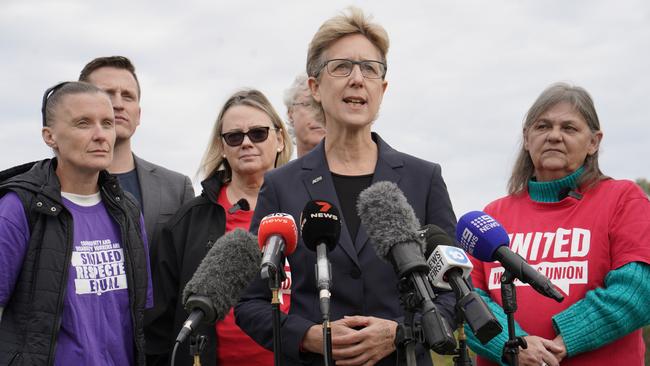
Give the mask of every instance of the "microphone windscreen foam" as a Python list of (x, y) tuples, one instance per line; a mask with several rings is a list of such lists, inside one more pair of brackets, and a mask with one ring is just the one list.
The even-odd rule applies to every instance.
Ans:
[(487, 214), (481, 211), (472, 211), (464, 215), (459, 219), (456, 231), (457, 241), (464, 250), (479, 260), (486, 262), (491, 262), (495, 260), (494, 255), (497, 249), (502, 246), (508, 246), (509, 242), (509, 238), (505, 230), (496, 220)]
[(320, 243), (326, 244), (327, 250), (330, 251), (336, 246), (340, 236), (341, 224), (339, 212), (336, 206), (324, 200), (315, 200), (307, 203), (301, 214), (301, 233), (305, 246), (312, 251), (316, 251), (316, 246)]
[(273, 235), (278, 235), (283, 238), (285, 245), (284, 255), (287, 256), (291, 254), (295, 251), (297, 243), (297, 229), (295, 221), (290, 214), (282, 213), (276, 213), (265, 216), (260, 222), (258, 232), (258, 238), (259, 248), (264, 248), (269, 237)]
[(391, 264), (390, 251), (395, 245), (405, 243), (418, 243), (423, 254), (424, 250), (424, 244), (417, 234), (420, 224), (413, 209), (409, 204), (403, 193), (395, 183), (385, 181), (375, 183), (360, 193), (357, 204), (357, 211), (369, 237), (373, 239), (374, 248), (378, 256)]
[(218, 239), (203, 259), (194, 274), (183, 290), (183, 305), (191, 295), (198, 295), (208, 297), (214, 306), (217, 320), (222, 320), (228, 313), (230, 309), (238, 301), (242, 291), (252, 282), (259, 270), (261, 259), (261, 254), (257, 244), (257, 240), (254, 235), (241, 229), (237, 229), (227, 233)]

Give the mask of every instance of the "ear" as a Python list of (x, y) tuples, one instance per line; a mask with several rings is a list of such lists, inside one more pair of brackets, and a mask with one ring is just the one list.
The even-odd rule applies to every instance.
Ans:
[(320, 103), (321, 101), (319, 87), (319, 81), (314, 77), (309, 77), (308, 81), (308, 85), (312, 96), (316, 101)]
[(387, 88), (388, 84), (389, 83), (385, 80), (383, 80), (382, 83), (382, 95), (384, 94)]
[(603, 132), (601, 131), (597, 131), (596, 133), (592, 134), (592, 136), (589, 145), (588, 151), (588, 155), (594, 155), (599, 149), (600, 142), (602, 141), (603, 136)]
[(284, 137), (281, 130), (276, 130), (276, 137), (278, 145), (277, 152), (279, 153), (283, 151), (284, 149)]
[(51, 127), (47, 126), (42, 128), (42, 137), (44, 142), (51, 148), (56, 150), (58, 147), (56, 143), (56, 140)]

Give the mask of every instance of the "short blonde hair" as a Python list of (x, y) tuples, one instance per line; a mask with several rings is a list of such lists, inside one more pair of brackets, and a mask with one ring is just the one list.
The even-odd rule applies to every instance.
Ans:
[(269, 101), (262, 92), (255, 89), (243, 89), (230, 96), (223, 106), (212, 129), (210, 141), (203, 156), (199, 169), (199, 175), (204, 179), (210, 177), (220, 170), (225, 170), (224, 182), (230, 181), (232, 177), (232, 171), (227, 161), (224, 157), (224, 148), (221, 135), (223, 126), (223, 118), (226, 112), (232, 107), (240, 105), (252, 107), (260, 110), (266, 114), (271, 120), (278, 133), (282, 133), (284, 149), (277, 154), (275, 166), (278, 167), (284, 165), (290, 160), (292, 153), (292, 146), (291, 139), (283, 122)]
[(380, 52), (383, 64), (387, 64), (386, 57), (389, 47), (389, 40), (387, 32), (381, 25), (371, 22), (371, 17), (367, 17), (361, 9), (354, 7), (349, 7), (347, 11), (329, 19), (324, 22), (313, 37), (309, 45), (307, 58), (306, 71), (308, 76), (317, 78), (325, 63), (324, 54), (326, 49), (330, 47), (336, 41), (346, 36), (356, 34), (360, 34), (366, 37)]

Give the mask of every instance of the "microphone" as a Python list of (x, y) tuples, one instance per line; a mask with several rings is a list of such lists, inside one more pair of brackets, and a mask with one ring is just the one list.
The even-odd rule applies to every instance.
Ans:
[(420, 225), (414, 211), (397, 185), (391, 182), (377, 182), (360, 193), (357, 204), (358, 213), (364, 226), (373, 242), (374, 248), (378, 256), (392, 265), (399, 279), (408, 279), (415, 290), (420, 300), (419, 305), (422, 315), (422, 327), (426, 344), (438, 353), (452, 353), (456, 346), (456, 342), (448, 324), (441, 316), (433, 302), (435, 295), (426, 277), (429, 268), (423, 256), (424, 244), (419, 237), (417, 232)]
[(427, 241), (427, 262), (430, 269), (428, 277), (434, 287), (453, 290), (457, 299), (457, 309), (466, 321), (477, 338), (484, 344), (502, 332), (503, 328), (482, 298), (475, 292), (468, 280), (473, 266), (466, 254), (463, 250), (455, 246), (451, 238), (442, 229), (435, 225), (427, 225), (424, 235)]
[(238, 300), (241, 293), (255, 277), (260, 261), (260, 255), (255, 236), (244, 230), (236, 229), (220, 237), (210, 249), (197, 268), (193, 276), (184, 288), (182, 297), (184, 306), (189, 315), (176, 339), (176, 343), (182, 343), (201, 321), (210, 324), (223, 319), (228, 313), (230, 309)]
[(321, 312), (324, 317), (329, 316), (330, 295), (331, 281), (331, 265), (327, 257), (327, 252), (331, 251), (336, 246), (340, 236), (341, 226), (338, 209), (332, 204), (326, 201), (318, 200), (320, 201), (311, 201), (307, 203), (301, 215), (301, 232), (304, 244), (308, 249), (317, 253), (317, 262), (315, 267), (317, 286), (319, 292), (320, 306)]
[(458, 241), (463, 249), (479, 260), (485, 262), (499, 261), (507, 271), (523, 282), (528, 284), (539, 293), (560, 303), (564, 298), (562, 294), (554, 288), (550, 280), (532, 267), (519, 255), (511, 251), (509, 247), (509, 237), (500, 223), (486, 213), (479, 211), (472, 211), (464, 215), (459, 219), (456, 233)]
[(260, 222), (258, 232), (258, 243), (263, 252), (261, 262), (261, 278), (267, 280), (276, 280), (278, 285), (285, 279), (284, 266), (284, 257), (291, 254), (295, 251), (297, 242), (297, 230), (295, 222), (291, 215), (284, 213), (276, 213), (265, 216)]
[(244, 211), (248, 211), (250, 210), (250, 206), (248, 202), (245, 198), (243, 198), (239, 200), (227, 211), (231, 214), (233, 214), (240, 210)]

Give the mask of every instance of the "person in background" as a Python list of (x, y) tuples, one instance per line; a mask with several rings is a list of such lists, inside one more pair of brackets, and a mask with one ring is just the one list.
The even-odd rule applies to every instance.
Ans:
[[(188, 177), (142, 159), (133, 153), (131, 140), (140, 124), (141, 110), (140, 106), (141, 88), (133, 64), (128, 58), (121, 56), (98, 57), (85, 65), (79, 76), (79, 80), (91, 83), (103, 90), (110, 96), (115, 116), (116, 139), (113, 160), (108, 168), (109, 172), (117, 176), (123, 189), (135, 197), (144, 215), (145, 225), (151, 251), (152, 264), (155, 262), (160, 233), (163, 225), (180, 207), (184, 203), (195, 196), (191, 181)], [(154, 308), (145, 313), (147, 348), (152, 350), (160, 349), (160, 341), (165, 339), (166, 335), (158, 334), (149, 331), (150, 319), (155, 318), (162, 304), (154, 304)], [(148, 352), (147, 360), (150, 365), (159, 357), (166, 357)]]
[[(159, 333), (168, 335), (165, 351), (170, 354), (175, 339), (188, 315), (181, 304), (183, 290), (212, 244), (226, 232), (239, 228), (248, 229), (256, 206), (258, 193), (266, 172), (289, 161), (292, 153), (292, 144), (284, 124), (266, 97), (259, 90), (247, 89), (235, 93), (225, 102), (214, 125), (209, 143), (200, 166), (200, 172), (205, 178), (202, 183), (203, 190), (201, 195), (187, 202), (167, 224), (163, 230), (157, 262), (154, 267), (155, 301), (167, 305), (163, 313), (151, 323)], [(201, 358), (203, 365), (272, 365), (273, 354), (258, 345), (236, 326), (232, 311), (215, 326), (201, 326), (196, 333), (206, 335), (208, 341)], [(193, 365), (186, 341), (177, 352), (175, 365)], [(285, 311), (289, 303), (284, 302)]]
[(300, 158), (310, 151), (322, 140), (325, 135), (324, 116), (321, 108), (312, 96), (307, 82), (308, 78), (306, 74), (302, 73), (296, 77), (290, 88), (285, 91), (284, 98), (284, 102), (287, 109), (289, 124), (291, 128), (290, 132), (294, 138), (297, 150), (297, 157)]
[[(564, 292), (565, 298), (560, 304), (539, 294), (530, 287), (517, 284), (518, 309), (515, 314), (517, 334), (526, 340), (528, 348), (519, 350), (519, 365), (643, 365), (645, 349), (640, 328), (650, 323), (647, 301), (650, 294), (650, 202), (641, 189), (631, 181), (612, 179), (603, 174), (599, 168), (598, 155), (603, 134), (592, 99), (585, 89), (558, 82), (545, 89), (527, 112), (522, 131), (523, 142), (508, 185), (509, 195), (490, 203), (484, 210), (504, 226), (511, 238), (510, 247)], [(501, 306), (501, 290), (497, 280), (503, 269), (498, 262), (484, 263), (473, 259), (472, 282), (503, 324), (504, 332), (484, 346), (468, 331), (470, 347), (479, 354), (478, 365), (501, 363), (502, 350), (507, 338), (505, 315)]]
[[(439, 165), (422, 160), (394, 150), (372, 130), (386, 87), (387, 55), (389, 44), (388, 35), (383, 27), (369, 20), (360, 9), (353, 8), (324, 22), (311, 40), (307, 57), (307, 71), (312, 97), (321, 105), (325, 119), (326, 136), (311, 152), (266, 175), (257, 203), (250, 231), (255, 233), (262, 218), (270, 213), (285, 212), (298, 219), (306, 204), (313, 200), (324, 200), (338, 207), (343, 218), (339, 242), (328, 255), (332, 270), (331, 308), (333, 356), (337, 365), (395, 365), (397, 360), (394, 344), (397, 326), (404, 314), (399, 298), (397, 276), (391, 266), (378, 257), (357, 213), (356, 206), (359, 193), (374, 182), (385, 181), (395, 182), (405, 194), (421, 224), (436, 224), (450, 234), (455, 232), (456, 220)], [(281, 315), (282, 350), (286, 365), (323, 364), (321, 315), (315, 278), (316, 254), (308, 249), (300, 239), (295, 252), (288, 257), (292, 273), (291, 308), (288, 315)], [(241, 298), (235, 310), (237, 323), (250, 336), (268, 349), (272, 349), (271, 293), (266, 283), (258, 276)], [(452, 292), (440, 293), (435, 300), (440, 312), (450, 324), (454, 324), (455, 299)], [(429, 351), (420, 346), (417, 350), (418, 365), (431, 365)]]
[(149, 275), (148, 247), (138, 204), (122, 191), (116, 178), (106, 171), (112, 161), (116, 135), (113, 109), (108, 95), (93, 85), (82, 82), (65, 82), (48, 89), (43, 98), (43, 140), (54, 151), (55, 157), (28, 164), (0, 173), (0, 306), (4, 310), (0, 324), (0, 365), (145, 365), (143, 315), (145, 308), (152, 305), (151, 279)]

